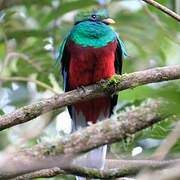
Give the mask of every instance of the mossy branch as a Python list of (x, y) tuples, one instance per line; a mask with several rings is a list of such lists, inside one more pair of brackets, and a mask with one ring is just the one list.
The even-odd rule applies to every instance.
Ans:
[[(57, 167), (49, 169), (46, 169), (34, 172), (17, 177), (11, 180), (20, 180), (38, 178), (45, 178), (52, 177), (56, 176), (60, 174), (71, 174), (88, 177), (95, 178), (105, 179), (109, 179), (126, 176), (134, 175), (141, 171), (142, 169), (147, 168), (157, 170), (157, 169), (161, 169), (166, 167), (171, 166), (177, 163), (180, 163), (180, 159), (176, 159), (172, 160), (165, 160), (161, 161), (153, 160), (106, 160), (106, 166), (105, 170), (99, 170), (87, 168), (77, 167), (72, 167), (68, 169), (64, 170), (61, 169)], [(107, 169), (110, 168), (112, 169)]]
[(38, 102), (21, 108), (11, 113), (4, 115), (0, 117), (0, 130), (2, 130), (13, 126), (19, 124), (29, 121), (44, 113), (75, 103), (79, 101), (83, 101), (94, 98), (98, 97), (107, 96), (107, 92), (110, 92), (112, 94), (116, 93), (116, 92), (146, 84), (178, 79), (180, 79), (180, 65), (171, 66), (167, 67), (157, 68), (126, 74), (121, 76), (117, 76), (111, 80), (107, 80), (107, 81), (88, 86), (82, 89), (74, 90), (69, 92), (54, 96), (50, 98), (42, 100)]
[(52, 141), (52, 142), (37, 145), (29, 149), (25, 149), (11, 154), (3, 154), (0, 157), (0, 179), (4, 179), (44, 169), (58, 167), (62, 170), (64, 170), (69, 173), (73, 173), (72, 171), (68, 171), (68, 169), (71, 165), (72, 160), (80, 154), (80, 153), (85, 152), (105, 144), (108, 144), (122, 140), (138, 131), (150, 126), (155, 123), (159, 122), (170, 115), (166, 108), (166, 103), (161, 100), (149, 100), (149, 101), (142, 103), (141, 106), (130, 109), (126, 112), (122, 112), (116, 120), (106, 120), (78, 131), (66, 137)]

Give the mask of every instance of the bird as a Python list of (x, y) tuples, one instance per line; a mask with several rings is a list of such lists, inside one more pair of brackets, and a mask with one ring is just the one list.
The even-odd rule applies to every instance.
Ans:
[[(76, 15), (75, 22), (72, 28), (63, 41), (60, 46), (58, 60), (61, 65), (61, 70), (63, 78), (64, 84), (64, 88), (65, 92), (69, 91), (86, 86), (92, 84), (96, 83), (102, 80), (110, 79), (113, 75), (122, 73), (122, 65), (124, 57), (128, 55), (124, 44), (122, 40), (119, 35), (115, 32), (111, 26), (115, 21), (110, 17), (107, 9), (99, 9), (97, 10), (81, 12)], [(110, 117), (116, 104), (117, 104), (118, 95), (114, 94), (106, 97), (100, 97), (82, 102), (78, 102), (72, 105), (69, 105), (68, 108), (69, 113), (72, 120), (72, 133), (80, 129), (96, 123)], [(103, 169), (105, 161), (107, 146), (105, 145), (96, 149), (92, 150), (84, 155), (84, 161), (81, 165), (91, 168)], [(76, 177), (77, 180), (82, 180), (86, 178), (80, 177)]]

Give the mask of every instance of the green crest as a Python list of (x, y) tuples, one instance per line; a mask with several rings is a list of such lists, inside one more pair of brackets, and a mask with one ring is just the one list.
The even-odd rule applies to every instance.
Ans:
[(100, 10), (87, 11), (83, 11), (83, 10), (78, 13), (75, 18), (75, 22), (78, 22), (79, 21), (91, 19), (94, 14), (96, 16), (98, 20), (102, 20), (108, 18), (109, 16), (108, 10), (106, 9), (98, 9)]

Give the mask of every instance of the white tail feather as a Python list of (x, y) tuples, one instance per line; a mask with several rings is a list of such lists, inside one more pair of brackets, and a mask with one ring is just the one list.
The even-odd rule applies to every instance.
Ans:
[[(75, 165), (77, 165), (83, 167), (87, 167), (91, 168), (102, 169), (104, 168), (106, 155), (107, 149), (107, 145), (104, 145), (104, 146), (94, 149), (90, 151), (89, 152), (82, 155), (76, 159), (75, 160), (73, 163)], [(79, 129), (83, 128), (88, 126), (86, 119), (82, 112), (76, 112), (73, 106), (72, 107), (72, 121), (73, 119), (72, 130), (73, 132), (78, 130)], [(104, 113), (102, 113), (99, 117), (97, 121), (100, 121), (105, 119), (107, 117), (104, 117)], [(88, 178), (80, 177), (76, 177), (76, 180), (85, 180)]]
[[(86, 167), (99, 169), (103, 169), (105, 164), (106, 153), (107, 149), (107, 145), (104, 145), (104, 146), (94, 149), (87, 153), (86, 153), (78, 158), (76, 159), (74, 163), (77, 165), (78, 164), (80, 166)], [(86, 178), (82, 177), (76, 177), (76, 180), (86, 180)]]

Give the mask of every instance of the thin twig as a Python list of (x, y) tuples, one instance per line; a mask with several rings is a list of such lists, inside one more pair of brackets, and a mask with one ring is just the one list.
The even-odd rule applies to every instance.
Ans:
[(153, 180), (151, 179), (158, 180), (179, 180), (180, 178), (180, 163), (178, 163), (176, 164), (161, 170), (154, 170), (156, 171), (148, 170), (144, 171), (135, 179), (140, 180)]
[(179, 15), (173, 11), (164, 6), (157, 2), (153, 0), (142, 0), (149, 4), (157, 8), (165, 13), (178, 21), (180, 21), (180, 15)]
[(5, 58), (4, 57), (4, 62), (2, 68), (2, 70), (1, 75), (3, 71), (9, 64), (11, 60), (12, 61), (14, 58), (19, 58), (27, 62), (28, 63), (33, 67), (39, 72), (43, 69), (38, 65), (36, 64), (25, 54), (17, 52), (8, 52)]
[(28, 82), (32, 82), (38, 85), (39, 86), (49, 90), (56, 94), (60, 94), (58, 92), (48, 85), (44, 83), (41, 81), (34, 79), (26, 77), (5, 77), (1, 76), (0, 79), (0, 81), (19, 81)]
[(170, 34), (167, 30), (164, 25), (165, 25), (164, 22), (160, 21), (159, 17), (157, 16), (158, 15), (149, 10), (149, 8), (145, 6), (144, 8), (144, 12), (152, 19), (150, 20), (154, 20), (152, 21), (161, 29), (164, 34), (164, 36), (168, 37), (170, 39), (174, 42), (178, 44), (180, 43), (180, 41), (176, 38), (174, 38), (174, 37), (177, 32), (175, 30), (175, 32)]
[(155, 152), (152, 157), (152, 159), (160, 160), (164, 159), (171, 149), (176, 143), (180, 137), (180, 122), (177, 122), (176, 126), (175, 127), (169, 135), (165, 138), (163, 142)]
[(81, 90), (80, 89), (71, 91), (63, 94), (57, 95), (52, 97), (33, 104), (31, 105), (25, 106), (11, 113), (4, 115), (0, 117), (0, 130), (2, 130), (13, 126), (19, 124), (29, 121), (44, 113), (63, 107), (74, 103), (80, 101), (86, 101), (86, 100), (98, 97), (107, 96), (107, 94), (110, 94), (130, 88), (134, 88), (138, 86), (146, 84), (171, 80), (180, 79), (180, 65), (173, 66), (159, 68), (156, 68), (128, 74), (125, 74), (121, 76), (116, 76), (116, 80), (107, 80), (103, 83), (99, 83), (94, 85), (87, 86)]

